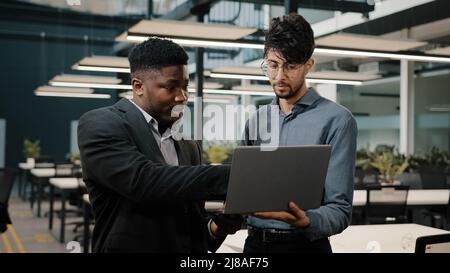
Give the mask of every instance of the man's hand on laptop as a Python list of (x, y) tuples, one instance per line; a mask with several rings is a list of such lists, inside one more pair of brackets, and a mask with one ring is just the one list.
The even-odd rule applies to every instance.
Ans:
[(307, 228), (310, 224), (310, 219), (306, 214), (304, 210), (300, 209), (294, 202), (289, 202), (289, 212), (285, 211), (275, 212), (257, 212), (252, 215), (262, 219), (271, 219), (283, 221), (297, 227), (302, 228)]
[(244, 219), (242, 215), (236, 214), (214, 214), (212, 217), (211, 227), (211, 231), (215, 236), (222, 237), (226, 236), (229, 234), (234, 234), (239, 230), (241, 229), (242, 225)]

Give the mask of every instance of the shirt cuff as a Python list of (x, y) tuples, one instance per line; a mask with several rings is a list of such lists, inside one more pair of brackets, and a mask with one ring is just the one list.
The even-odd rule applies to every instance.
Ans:
[(214, 240), (220, 239), (218, 237), (214, 235), (211, 229), (212, 219), (210, 219), (207, 225), (208, 230), (210, 237)]
[(320, 231), (319, 233), (318, 218), (317, 220), (318, 215), (312, 211), (305, 211), (306, 214), (310, 220), (310, 224), (302, 230), (302, 233), (311, 241), (318, 239), (319, 239), (319, 237)]

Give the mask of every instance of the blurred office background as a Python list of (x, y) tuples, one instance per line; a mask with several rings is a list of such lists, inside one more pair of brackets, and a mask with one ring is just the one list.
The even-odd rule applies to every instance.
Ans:
[[(186, 131), (194, 135), (197, 125), (207, 123), (209, 119), (198, 114), (199, 102), (193, 98), (203, 93), (203, 106), (212, 105), (225, 109), (227, 105), (260, 106), (271, 102), (273, 94), (260, 68), (264, 35), (271, 18), (293, 12), (303, 15), (311, 24), (316, 36), (315, 69), (309, 76), (309, 85), (315, 87), (320, 94), (348, 108), (356, 118), (358, 126), (358, 158), (355, 176), (355, 190), (366, 199), (355, 205), (354, 224), (370, 224), (367, 189), (375, 185), (404, 185), (409, 190), (447, 190), (429, 193), (432, 200), (442, 198), (435, 207), (427, 201), (409, 206), (406, 201), (403, 221), (448, 230), (448, 195), (450, 162), (450, 2), (443, 0), (345, 0), (341, 1), (247, 0), (116, 0), (112, 1), (54, 0), (6, 1), (0, 2), (0, 93), (0, 169), (5, 170), (2, 175), (14, 181), (10, 195), (3, 202), (9, 205), (14, 236), (6, 237), (0, 245), (0, 252), (67, 252), (66, 243), (73, 240), (85, 245), (94, 220), (87, 214), (89, 204), (78, 178), (80, 174), (76, 130), (78, 118), (87, 111), (112, 104), (124, 97), (130, 97), (127, 54), (135, 43), (131, 35), (141, 39), (150, 36), (157, 36), (205, 42), (216, 41), (217, 45), (181, 43), (190, 55), (189, 64), (191, 98), (188, 104), (193, 115), (184, 124)], [(229, 163), (237, 142), (219, 138), (203, 142), (206, 159), (211, 163)], [(238, 111), (234, 127), (236, 136), (240, 135), (246, 116)], [(71, 187), (49, 181), (55, 177), (70, 178)], [(30, 172), (39, 167), (54, 170), (49, 173)], [(49, 229), (51, 214), (56, 226)], [(68, 202), (68, 209), (62, 206), (61, 199)], [(54, 200), (55, 208), (50, 208), (50, 200)], [(383, 223), (389, 215), (382, 215)]]

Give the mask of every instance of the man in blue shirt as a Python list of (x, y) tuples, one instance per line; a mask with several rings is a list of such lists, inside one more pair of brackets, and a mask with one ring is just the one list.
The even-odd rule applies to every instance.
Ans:
[[(280, 110), (271, 112), (279, 116), (279, 145), (301, 145), (324, 144), (332, 145), (331, 156), (327, 173), (322, 204), (319, 208), (304, 211), (293, 202), (289, 202), (286, 212), (260, 212), (248, 217), (249, 235), (245, 242), (244, 253), (297, 252), (332, 252), (328, 237), (341, 232), (348, 226), (351, 218), (353, 193), (353, 182), (356, 147), (357, 126), (354, 117), (346, 108), (322, 97), (312, 88), (308, 88), (305, 78), (314, 65), (314, 61), (311, 57), (315, 46), (313, 32), (309, 23), (297, 13), (272, 19), (271, 25), (266, 34), (263, 69), (271, 84), (276, 95), (272, 104)], [(245, 145), (261, 145), (265, 143), (260, 136), (252, 137), (251, 122), (262, 119), (253, 117), (248, 122), (245, 131)], [(266, 120), (268, 129), (272, 119)], [(261, 109), (256, 115), (264, 114)]]

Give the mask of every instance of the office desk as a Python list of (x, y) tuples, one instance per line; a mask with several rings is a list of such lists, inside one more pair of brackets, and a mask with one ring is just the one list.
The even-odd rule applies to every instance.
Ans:
[(416, 224), (388, 224), (384, 225), (358, 225), (350, 226), (340, 234), (330, 237), (330, 242), (332, 246), (333, 252), (339, 253), (343, 252), (364, 253), (413, 253), (415, 249), (415, 242), (417, 237), (437, 234), (450, 233), (449, 231), (430, 227)]
[[(41, 215), (41, 203), (43, 195), (43, 190), (44, 184), (47, 184), (48, 180), (48, 178), (53, 177), (55, 176), (56, 172), (55, 168), (34, 168), (30, 170), (31, 175), (32, 175), (36, 178), (36, 182), (38, 186), (37, 199), (37, 216), (40, 217)], [(34, 195), (34, 183), (32, 183), (31, 194), (31, 205), (30, 203), (31, 208), (33, 208), (35, 196)]]
[(18, 188), (18, 196), (22, 198), (22, 200), (25, 200), (26, 198), (26, 189), (27, 175), (30, 170), (34, 168), (34, 164), (30, 164), (25, 162), (22, 162), (18, 164), (19, 171)]
[[(415, 224), (389, 224), (385, 225), (358, 225), (350, 226), (340, 234), (335, 235), (330, 237), (330, 242), (334, 253), (375, 253), (379, 252), (390, 253), (413, 253), (415, 248), (415, 241), (417, 237), (437, 234), (450, 233), (449, 231), (429, 227)], [(228, 236), (216, 253), (242, 253), (244, 244), (247, 235), (247, 230), (239, 230), (236, 234)]]
[[(438, 205), (447, 205), (449, 202), (450, 194), (450, 190), (446, 189), (411, 189), (408, 191), (407, 202), (407, 206)], [(354, 190), (353, 205), (354, 207), (361, 206), (365, 206), (367, 201), (367, 194), (366, 190)]]
[(55, 177), (49, 179), (50, 189), (50, 199), (49, 222), (49, 228), (51, 231), (53, 224), (53, 219), (54, 189), (57, 188), (61, 193), (61, 213), (60, 218), (61, 222), (60, 229), (60, 242), (64, 244), (65, 238), (65, 227), (66, 205), (66, 201), (69, 193), (72, 191), (78, 190), (79, 184), (78, 178), (70, 177)]

